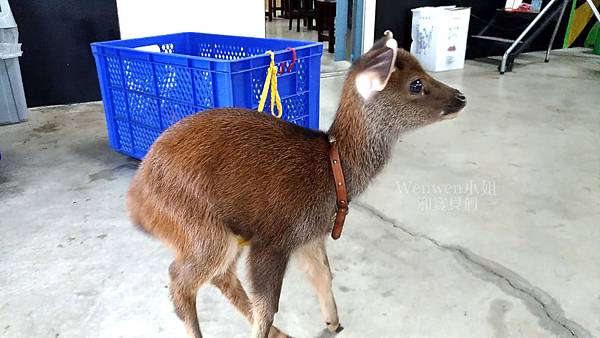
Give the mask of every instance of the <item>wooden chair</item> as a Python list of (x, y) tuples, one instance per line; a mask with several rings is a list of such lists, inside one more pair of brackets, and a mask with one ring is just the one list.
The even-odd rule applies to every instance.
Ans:
[(313, 21), (316, 17), (316, 12), (314, 8), (313, 0), (287, 0), (287, 12), (289, 20), (289, 30), (292, 30), (292, 24), (294, 19), (296, 19), (296, 31), (300, 33), (300, 21), (302, 18), (304, 25), (308, 27), (308, 29), (313, 29)]
[(268, 4), (265, 13), (265, 17), (267, 17), (270, 23), (272, 21), (273, 17), (273, 11), (272, 0), (267, 0), (268, 2)]
[(278, 7), (277, 4), (277, 0), (266, 0), (267, 2), (267, 9), (265, 12), (265, 16), (268, 17), (270, 22), (272, 21), (273, 17), (277, 17), (277, 10), (281, 10), (281, 16), (285, 15), (284, 14), (284, 8), (283, 4), (285, 3), (285, 0), (282, 0), (282, 6)]
[(316, 22), (319, 42), (328, 41), (328, 49), (329, 53), (334, 53), (335, 47), (335, 28), (336, 6), (336, 0), (315, 0)]

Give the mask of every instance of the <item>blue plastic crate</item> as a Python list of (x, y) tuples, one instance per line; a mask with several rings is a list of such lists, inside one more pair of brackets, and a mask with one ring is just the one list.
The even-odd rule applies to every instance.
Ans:
[(274, 51), (276, 64), (292, 62), (293, 54), (288, 48), (294, 48), (297, 57), (293, 71), (278, 75), (278, 87), (283, 107), (283, 119), (308, 128), (318, 129), (319, 117), (320, 62), (323, 47), (321, 43), (290, 40), (253, 38), (197, 33), (179, 33), (144, 38), (93, 43), (91, 47), (95, 58), (107, 124), (110, 145), (113, 149), (139, 159), (143, 158), (151, 145), (161, 132), (184, 117), (203, 110), (220, 107), (243, 107), (253, 109), (257, 108), (270, 61), (267, 50)]

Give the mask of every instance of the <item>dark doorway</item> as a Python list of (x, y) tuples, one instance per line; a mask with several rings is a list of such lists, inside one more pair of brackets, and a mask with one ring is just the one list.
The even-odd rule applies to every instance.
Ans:
[(18, 0), (10, 3), (13, 14), (17, 22), (20, 34), (19, 39), (22, 43), (23, 55), (20, 60), (28, 107), (93, 101), (100, 99), (100, 95), (94, 60), (90, 50), (89, 43), (96, 41), (116, 39), (120, 37), (117, 13), (116, 0)]

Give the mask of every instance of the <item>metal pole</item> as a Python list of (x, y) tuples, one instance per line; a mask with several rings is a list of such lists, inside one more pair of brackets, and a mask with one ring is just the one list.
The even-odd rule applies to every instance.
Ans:
[[(536, 25), (552, 6), (557, 0), (551, 0), (548, 4), (536, 17), (531, 23), (519, 36), (511, 46), (507, 50), (504, 54), (502, 60), (500, 69), (500, 73), (503, 74), (505, 73), (506, 69), (507, 60), (510, 53), (521, 41), (530, 30)], [(592, 0), (587, 0), (590, 1)]]
[(557, 23), (554, 30), (550, 40), (548, 48), (546, 53), (545, 62), (549, 62), (549, 56), (552, 49), (553, 43), (557, 34), (559, 27), (561, 23), (567, 7), (570, 2), (570, 0), (566, 0), (562, 1), (564, 2), (558, 18), (557, 19)]
[(588, 4), (591, 8), (595, 16), (600, 23), (600, 14), (598, 10), (594, 4), (592, 0), (586, 0)]

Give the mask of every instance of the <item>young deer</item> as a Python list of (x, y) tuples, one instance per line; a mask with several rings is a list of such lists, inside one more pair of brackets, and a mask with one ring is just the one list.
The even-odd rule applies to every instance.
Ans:
[[(252, 324), (252, 338), (289, 337), (272, 325), (278, 306), (282, 283), (289, 259), (294, 255), (300, 259), (317, 294), (328, 329), (337, 333), (341, 328), (332, 289), (332, 278), (325, 248), (325, 240), (332, 227), (332, 219), (336, 212), (336, 191), (329, 154), (331, 138), (337, 142), (349, 200), (360, 194), (388, 160), (392, 146), (403, 133), (439, 120), (453, 118), (465, 105), (466, 99), (460, 92), (437, 81), (425, 73), (417, 61), (406, 51), (399, 49), (391, 33), (375, 43), (372, 49), (353, 64), (345, 81), (341, 101), (333, 124), (327, 133), (303, 128), (262, 113), (238, 108), (214, 109), (185, 118), (164, 132), (154, 144), (141, 164), (128, 192), (127, 203), (131, 219), (144, 230), (166, 242), (175, 252), (175, 259), (169, 269), (171, 279), (170, 290), (176, 313), (184, 322), (190, 337), (202, 338), (196, 311), (197, 289), (206, 282), (213, 283)], [(236, 274), (236, 263), (241, 252), (240, 239), (249, 245), (247, 261), (252, 292), (249, 299)]]

